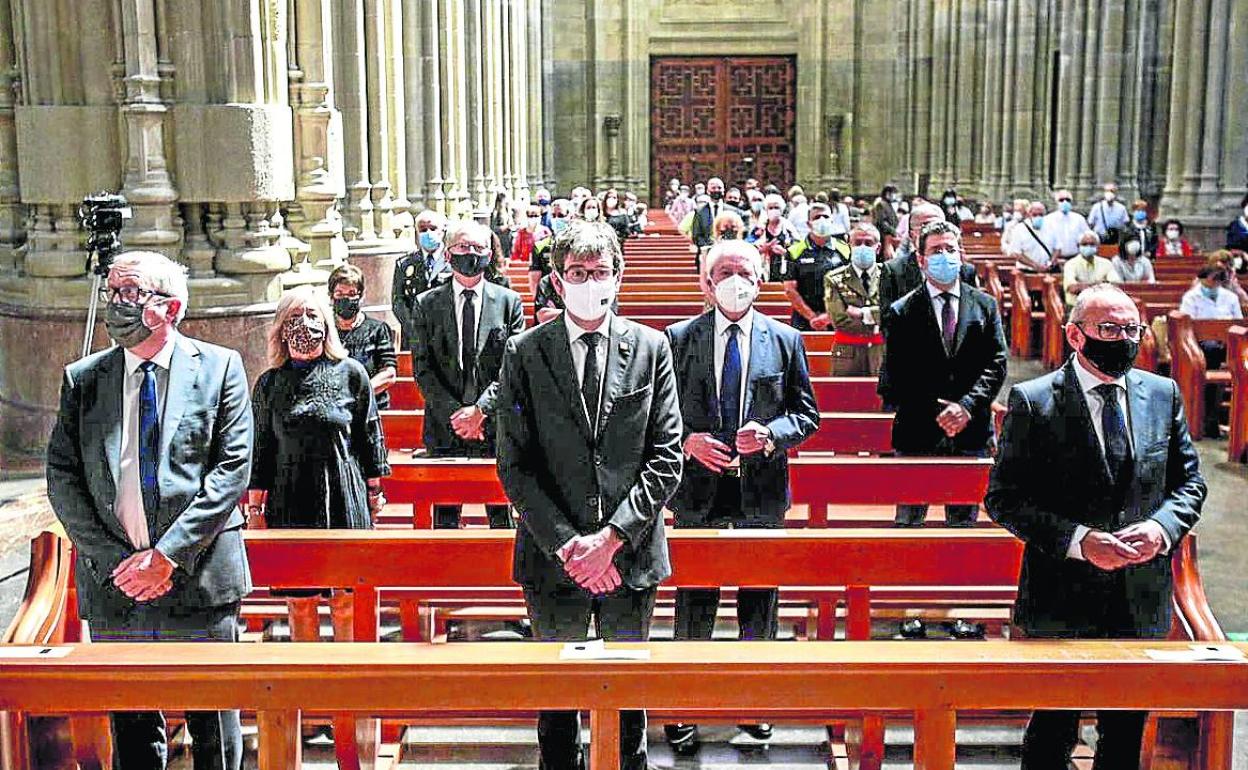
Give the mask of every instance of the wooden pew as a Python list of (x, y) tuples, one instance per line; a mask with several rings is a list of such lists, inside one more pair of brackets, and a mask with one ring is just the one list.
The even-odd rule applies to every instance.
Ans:
[[(800, 455), (789, 460), (793, 505), (809, 506), (806, 527), (821, 528), (829, 526), (830, 511), (837, 506), (884, 506), (902, 503), (942, 505), (981, 503), (993, 460), (974, 458), (942, 458), (816, 457)], [(412, 526), (417, 529), (431, 529), (433, 504), (504, 504), (508, 503), (492, 459), (434, 459), (391, 456), (392, 475), (382, 483), (389, 502), (412, 505)]]
[(1181, 311), (1172, 311), (1167, 315), (1168, 331), (1168, 342), (1171, 354), (1171, 376), (1176, 382), (1183, 397), (1188, 425), (1193, 439), (1198, 440), (1204, 436), (1205, 398), (1205, 388), (1207, 384), (1228, 387), (1232, 385), (1232, 372), (1227, 369), (1207, 370), (1204, 356), (1198, 344), (1201, 340), (1221, 340), (1227, 343), (1229, 329), (1243, 323), (1239, 320), (1195, 320)]
[(1227, 331), (1228, 347), (1227, 366), (1231, 375), (1231, 394), (1230, 427), (1228, 441), (1228, 461), (1234, 463), (1248, 463), (1248, 327), (1236, 324)]
[(1044, 315), (1043, 310), (1036, 310), (1030, 292), (1042, 292), (1047, 282), (1053, 282), (1053, 276), (1047, 274), (1029, 273), (1016, 269), (1012, 275), (1012, 281), (1010, 325), (1010, 350), (1013, 355), (1030, 358), (1034, 326), (1043, 325)]

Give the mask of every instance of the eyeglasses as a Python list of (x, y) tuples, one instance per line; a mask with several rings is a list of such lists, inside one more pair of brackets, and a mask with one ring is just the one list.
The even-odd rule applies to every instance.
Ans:
[[(1133, 341), (1139, 341), (1147, 327), (1141, 324), (1132, 323), (1123, 325), (1112, 322), (1101, 322), (1096, 325), (1098, 338), (1109, 341), (1127, 339)], [(1087, 331), (1081, 322), (1074, 325), (1087, 335)]]
[(172, 298), (171, 294), (149, 290), (133, 286), (115, 287), (101, 286), (98, 291), (99, 300), (104, 303), (117, 302), (133, 305), (146, 305), (154, 298)]
[(478, 259), (483, 259), (490, 256), (491, 252), (482, 250), (480, 251), (467, 248), (464, 249), (456, 248), (453, 250), (449, 250), (448, 253), (454, 256), (470, 256), (475, 257)]
[(589, 270), (579, 267), (572, 267), (566, 269), (562, 274), (563, 279), (568, 283), (575, 284), (582, 284), (591, 278), (597, 282), (604, 282), (610, 280), (614, 275), (614, 270), (611, 268), (598, 268), (593, 270)]
[(1072, 202), (1072, 198), (1058, 198), (1057, 201), (1059, 203), (1065, 203)]

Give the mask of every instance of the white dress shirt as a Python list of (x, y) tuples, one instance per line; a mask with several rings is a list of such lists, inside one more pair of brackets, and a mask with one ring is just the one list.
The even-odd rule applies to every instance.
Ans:
[[(467, 300), (463, 294), (468, 287), (463, 286), (458, 280), (452, 279), (457, 341), (462, 333), (462, 325), (464, 308)], [(475, 286), (471, 288), (475, 294), (473, 301), (475, 311), (474, 320), (474, 329), (479, 329), (481, 320), (481, 311), (483, 295), (484, 278)], [(457, 349), (458, 362), (461, 368), (463, 367), (463, 343), (461, 339)], [(471, 342), (475, 347), (475, 339)]]
[[(144, 376), (139, 367), (145, 360), (125, 348), (124, 353), (125, 373), (122, 392), (122, 435), (115, 513), (133, 546), (140, 551), (151, 547), (150, 536), (142, 494), (139, 449), (140, 432), (141, 390)], [(150, 360), (157, 365), (155, 372), (158, 401), (162, 424), (171, 361), (178, 333), (172, 332), (163, 348)]]
[(1242, 319), (1242, 312), (1238, 297), (1231, 291), (1222, 287), (1217, 287), (1217, 300), (1211, 300), (1204, 294), (1200, 286), (1189, 290), (1183, 295), (1179, 310), (1197, 320)]
[(744, 419), (744, 404), (749, 368), (750, 344), (755, 311), (751, 308), (738, 322), (729, 321), (717, 308), (715, 312), (714, 360), (714, 372), (717, 398), (722, 386), (722, 372), (728, 338), (728, 327), (735, 322), (740, 329), (737, 338), (741, 359), (741, 379), (738, 400), (741, 418)]
[[(1104, 451), (1104, 434), (1102, 420), (1105, 403), (1094, 388), (1106, 383), (1084, 366), (1077, 355), (1073, 359), (1074, 367), (1080, 390), (1085, 400), (1097, 440), (1103, 455)], [(1122, 409), (1127, 430), (1128, 450), (1134, 455), (1131, 414), (1126, 391), (1126, 376), (1115, 379), (1110, 383), (1116, 386), (1114, 392)], [(1084, 560), (1081, 542), (1091, 529), (1084, 525), (1077, 525), (1067, 550), (1067, 558)], [(1169, 552), (1171, 545), (1169, 537), (1163, 530), (1162, 535), (1164, 543), (1163, 553)]]
[[(934, 312), (938, 331), (943, 335), (943, 328), (942, 317), (945, 300), (940, 295), (946, 291), (939, 288), (927, 280), (925, 283)], [(952, 296), (952, 304), (954, 317), (956, 322), (960, 307), (960, 280), (955, 282), (948, 291)]]
[(832, 209), (831, 216), (832, 227), (832, 236), (843, 236), (847, 234), (851, 226), (850, 218), (850, 214), (847, 206), (843, 203), (837, 203), (830, 204)]
[[(571, 319), (569, 314), (565, 312), (561, 315), (568, 332), (573, 365), (577, 379), (578, 392), (583, 383), (585, 362), (588, 350), (588, 343), (581, 338), (590, 332), (579, 326)], [(598, 368), (600, 377), (598, 399), (600, 405), (606, 378), (606, 365), (610, 327), (613, 315), (609, 310), (599, 327), (594, 331), (599, 334), (596, 347)], [(588, 410), (582, 399), (582, 404), (588, 421)]]
[(1065, 214), (1059, 210), (1045, 214), (1044, 230), (1049, 230), (1048, 237), (1052, 238), (1051, 244), (1054, 248), (1054, 257), (1069, 257), (1078, 254), (1078, 244), (1080, 236), (1090, 229), (1086, 220), (1083, 215), (1073, 211)]

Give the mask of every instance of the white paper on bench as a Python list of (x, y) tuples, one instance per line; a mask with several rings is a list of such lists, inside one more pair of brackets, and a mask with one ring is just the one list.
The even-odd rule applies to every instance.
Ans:
[(1170, 650), (1148, 649), (1144, 651), (1152, 660), (1178, 662), (1233, 662), (1246, 660), (1244, 654), (1238, 647), (1233, 645), (1205, 644), (1191, 644), (1188, 649)]
[(633, 649), (607, 648), (603, 639), (596, 639), (584, 642), (577, 642), (565, 644), (561, 651), (560, 658), (564, 660), (650, 660), (650, 651), (646, 649)]

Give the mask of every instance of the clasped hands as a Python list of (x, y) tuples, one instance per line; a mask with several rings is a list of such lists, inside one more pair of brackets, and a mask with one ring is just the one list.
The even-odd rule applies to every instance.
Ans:
[(1144, 519), (1112, 533), (1090, 529), (1084, 536), (1080, 545), (1084, 559), (1103, 571), (1113, 571), (1124, 567), (1146, 563), (1155, 558), (1167, 546), (1161, 525), (1152, 519)]
[(159, 598), (170, 591), (172, 587), (172, 576), (175, 564), (162, 553), (154, 548), (149, 548), (135, 553), (123, 560), (112, 572), (111, 578), (115, 586), (128, 597), (138, 603), (148, 602)]
[(623, 545), (623, 541), (612, 527), (607, 526), (593, 534), (577, 536), (567, 541), (557, 552), (565, 571), (580, 586), (594, 595), (605, 595), (617, 589), (623, 581), (612, 559)]
[(944, 407), (937, 416), (936, 420), (940, 428), (951, 438), (955, 436), (967, 427), (970, 420), (969, 412), (959, 404), (943, 399), (937, 399), (938, 403)]
[(483, 427), (485, 419), (485, 413), (475, 404), (462, 407), (454, 412), (450, 418), (452, 430), (463, 440), (484, 440), (484, 434)]
[[(716, 473), (721, 473), (732, 463), (732, 448), (707, 433), (691, 433), (684, 443), (684, 452), (697, 460), (708, 469)], [(765, 450), (771, 437), (769, 429), (757, 422), (751, 421), (739, 429), (735, 438), (735, 449), (738, 455), (751, 455)]]

